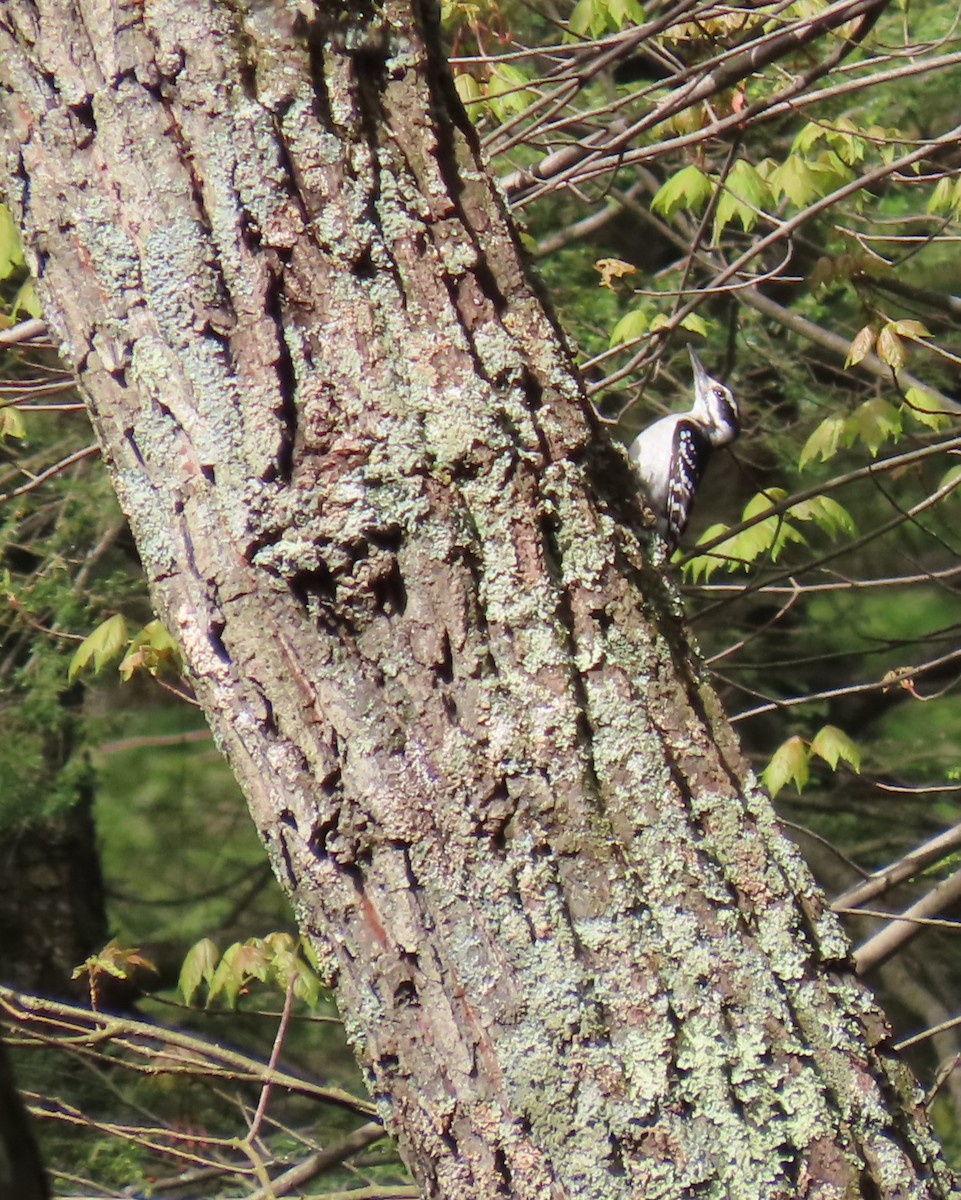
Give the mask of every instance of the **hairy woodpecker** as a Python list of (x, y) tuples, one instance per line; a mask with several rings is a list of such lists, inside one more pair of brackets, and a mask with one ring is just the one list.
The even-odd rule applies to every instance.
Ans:
[(737, 403), (730, 389), (709, 376), (693, 349), (688, 348), (694, 374), (694, 403), (690, 410), (660, 418), (640, 432), (630, 447), (629, 455), (641, 479), (649, 506), (655, 514), (657, 531), (671, 554), (676, 547), (687, 523), (695, 493), (713, 448), (731, 443), (738, 437), (740, 416)]

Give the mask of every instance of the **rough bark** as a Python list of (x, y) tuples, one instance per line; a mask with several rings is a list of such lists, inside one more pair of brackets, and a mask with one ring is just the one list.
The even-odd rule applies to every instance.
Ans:
[(448, 83), (427, 2), (222, 5), (193, 1), (9, 0), (0, 16), (0, 76), (9, 199), (23, 227), (47, 313), (79, 378), (161, 611), (181, 642), (198, 691), (305, 932), (324, 949), (349, 1029), (376, 1096), (426, 1194), (447, 1197), (930, 1197), (954, 1194), (904, 1079), (884, 1053), (886, 1026), (847, 969), (847, 944), (756, 789), (708, 690), (696, 673), (665, 586), (644, 561), (626, 468), (598, 432)]

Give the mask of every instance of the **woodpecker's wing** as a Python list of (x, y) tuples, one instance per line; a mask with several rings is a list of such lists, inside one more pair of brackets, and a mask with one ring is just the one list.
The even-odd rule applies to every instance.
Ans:
[(663, 536), (670, 554), (674, 551), (687, 524), (695, 493), (711, 453), (711, 443), (702, 425), (693, 420), (682, 417), (675, 423), (665, 510), (665, 526)]

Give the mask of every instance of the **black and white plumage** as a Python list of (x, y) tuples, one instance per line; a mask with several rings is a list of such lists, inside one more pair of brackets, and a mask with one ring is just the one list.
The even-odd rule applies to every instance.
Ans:
[(694, 496), (713, 448), (733, 442), (739, 434), (740, 416), (737, 403), (730, 389), (709, 376), (693, 349), (689, 349), (694, 375), (694, 403), (690, 410), (660, 418), (640, 432), (630, 447), (629, 455), (641, 479), (649, 506), (655, 514), (657, 531), (665, 543), (668, 555), (676, 548), (688, 520)]

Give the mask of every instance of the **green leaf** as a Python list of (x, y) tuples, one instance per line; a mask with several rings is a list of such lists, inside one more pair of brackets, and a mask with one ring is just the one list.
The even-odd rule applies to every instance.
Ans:
[(568, 20), (568, 28), (569, 32), (578, 36), (586, 35), (591, 30), (592, 22), (596, 16), (596, 7), (595, 0), (578, 0)]
[(822, 123), (808, 122), (802, 128), (795, 137), (791, 146), (792, 153), (804, 153), (811, 149), (816, 142), (825, 138), (826, 128)]
[(648, 330), (649, 322), (647, 315), (639, 310), (634, 310), (620, 319), (612, 331), (609, 344), (612, 347), (621, 343), (630, 341), (640, 336)]
[(785, 489), (778, 487), (772, 487), (754, 495), (745, 506), (742, 513), (742, 520), (746, 521), (751, 520), (762, 514), (776, 504), (786, 499), (788, 494)]
[[(956, 485), (961, 479), (961, 463), (950, 468), (945, 474), (941, 480), (938, 487), (939, 491), (951, 485)], [(957, 490), (952, 494), (957, 495)]]
[(787, 783), (793, 782), (799, 794), (809, 779), (809, 768), (810, 752), (802, 737), (794, 736), (786, 741), (777, 749), (761, 775), (761, 779), (773, 799)]
[[(686, 575), (694, 582), (707, 581), (716, 570), (721, 567), (729, 567), (728, 563), (717, 554), (710, 552), (694, 557), (685, 563), (683, 569)], [(698, 539), (698, 544), (705, 544), (726, 533), (729, 528), (726, 524), (718, 523), (706, 529)]]
[(743, 230), (747, 232), (755, 225), (759, 217), (759, 212), (770, 199), (770, 189), (751, 164), (739, 159), (735, 163), (724, 182), (714, 214), (713, 236), (715, 243), (724, 227), (735, 217), (739, 218)]
[(834, 119), (833, 124), (834, 128), (828, 131), (828, 139), (831, 143), (844, 163), (851, 166), (863, 160), (867, 149), (867, 145), (860, 131), (850, 119), (842, 116)]
[[(771, 488), (751, 498), (742, 513), (742, 521), (756, 521), (751, 527), (731, 536), (719, 544), (711, 551), (692, 560), (685, 565), (685, 569), (694, 581), (708, 577), (719, 567), (732, 571), (746, 568), (762, 554), (767, 554), (774, 562), (788, 543), (804, 543), (806, 539), (783, 514), (772, 514), (765, 519), (758, 520), (776, 504), (786, 498), (787, 493), (782, 488)], [(698, 541), (704, 543), (727, 531), (727, 525), (714, 525)]]
[(651, 202), (652, 211), (661, 213), (668, 219), (681, 209), (697, 212), (702, 208), (713, 192), (712, 183), (693, 163), (669, 178), (658, 190)]
[(121, 614), (116, 614), (100, 624), (86, 637), (72, 657), (68, 670), (68, 679), (72, 680), (93, 659), (95, 673), (99, 673), (107, 661), (120, 653), (127, 643), (128, 637), (126, 621)]
[(696, 313), (692, 312), (685, 316), (680, 323), (681, 328), (694, 332), (706, 338), (708, 334), (708, 328), (706, 323), (702, 317)]
[(11, 311), (13, 315), (25, 314), (33, 318), (40, 318), (42, 314), (41, 306), (36, 293), (33, 280), (29, 277), (18, 290), (11, 306)]
[(507, 63), (498, 62), (492, 70), (487, 87), (487, 100), (492, 113), (501, 120), (510, 115), (523, 111), (536, 97), (529, 87), (530, 80), (521, 70)]
[(477, 79), (469, 71), (462, 71), (455, 74), (454, 79), (454, 85), (462, 104), (466, 107), (483, 99), (483, 91)]
[(178, 987), (185, 1003), (189, 1005), (201, 982), (211, 985), (216, 965), (220, 956), (216, 944), (209, 938), (204, 938), (193, 945), (186, 955), (179, 974)]
[(219, 995), (223, 994), (229, 1008), (234, 1008), (241, 991), (245, 990), (251, 979), (266, 980), (269, 970), (268, 958), (261, 939), (252, 938), (245, 942), (232, 944), (225, 951), (211, 978), (208, 989), (208, 1004)]
[(827, 462), (837, 452), (846, 424), (844, 417), (828, 417), (819, 424), (806, 441), (799, 458), (798, 469), (802, 470), (817, 458)]
[(785, 196), (796, 208), (803, 208), (813, 199), (822, 195), (824, 190), (821, 180), (808, 162), (796, 155), (789, 155), (785, 162), (773, 171), (769, 180), (772, 193), (775, 197)]
[(858, 440), (865, 444), (873, 456), (876, 456), (882, 445), (889, 441), (896, 441), (900, 436), (902, 428), (901, 414), (890, 403), (880, 397), (875, 397), (859, 406), (846, 420), (843, 440), (845, 445), (851, 445)]
[(5, 280), (16, 270), (24, 266), (24, 262), (18, 232), (8, 208), (0, 203), (0, 280)]
[(155, 618), (131, 637), (128, 650), (118, 667), (119, 672), (126, 683), (137, 670), (145, 670), (155, 677), (164, 669), (175, 675), (181, 674), (183, 670), (183, 663), (179, 648), (160, 621)]
[(953, 180), (946, 176), (939, 180), (927, 202), (926, 211), (930, 213), (947, 210), (953, 206)]
[(846, 733), (832, 725), (825, 725), (816, 734), (810, 746), (810, 754), (822, 758), (835, 771), (839, 761), (843, 760), (851, 766), (855, 773), (860, 773), (861, 754), (859, 749)]
[(0, 409), (0, 439), (7, 437), (15, 437), (22, 440), (26, 435), (26, 428), (21, 413), (15, 405), (6, 405)]
[(851, 536), (855, 536), (857, 531), (853, 518), (843, 506), (830, 496), (817, 496), (792, 506), (788, 511), (790, 516), (799, 520), (810, 520), (832, 537), (840, 533)]
[(943, 403), (937, 395), (923, 388), (911, 387), (906, 390), (902, 411), (906, 411), (921, 424), (938, 432), (951, 423), (954, 414), (947, 412), (943, 407)]

